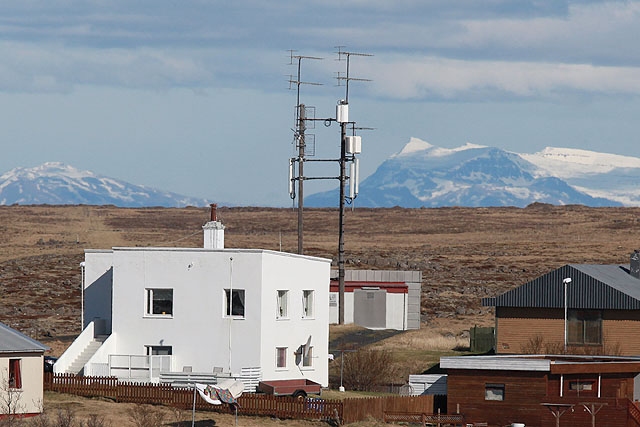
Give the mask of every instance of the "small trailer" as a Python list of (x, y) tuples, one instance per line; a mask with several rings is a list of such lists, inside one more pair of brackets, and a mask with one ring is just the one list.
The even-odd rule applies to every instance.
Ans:
[(313, 381), (306, 379), (292, 379), (290, 380), (282, 380), (260, 381), (257, 388), (257, 392), (279, 396), (291, 396), (300, 398), (304, 398), (309, 394), (320, 394), (321, 389), (321, 385)]

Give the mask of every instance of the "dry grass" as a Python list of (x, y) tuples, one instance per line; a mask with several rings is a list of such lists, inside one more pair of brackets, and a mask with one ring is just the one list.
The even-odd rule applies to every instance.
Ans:
[[(115, 403), (106, 399), (89, 399), (78, 396), (49, 392), (45, 392), (44, 405), (45, 413), (55, 414), (58, 409), (71, 409), (78, 421), (87, 421), (93, 413), (115, 427), (134, 427), (138, 425), (132, 420), (131, 412), (143, 412), (163, 420), (158, 426), (166, 426), (191, 425), (192, 414), (190, 410), (177, 410), (169, 407), (123, 403)], [(301, 420), (281, 420), (263, 417), (238, 416), (238, 426), (255, 427), (262, 426), (273, 427), (277, 426), (298, 427), (327, 426), (327, 423)], [(196, 411), (196, 417), (197, 425), (202, 427), (207, 426), (234, 426), (234, 416), (230, 414)]]
[(383, 350), (405, 350), (405, 349), (435, 352), (449, 352), (469, 348), (469, 337), (464, 338), (460, 336), (455, 336), (451, 331), (439, 329), (424, 329), (408, 331), (386, 339), (379, 343), (373, 345), (373, 348)]

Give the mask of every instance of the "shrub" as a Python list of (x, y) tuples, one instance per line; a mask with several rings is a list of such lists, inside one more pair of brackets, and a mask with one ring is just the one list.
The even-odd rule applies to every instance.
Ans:
[(138, 404), (132, 408), (127, 411), (130, 419), (136, 427), (156, 427), (162, 425), (164, 417), (163, 413), (155, 410), (152, 406), (148, 405)]
[(376, 386), (391, 381), (395, 371), (392, 355), (389, 351), (381, 350), (358, 350), (358, 351), (344, 354), (344, 363), (343, 382), (344, 386), (351, 390), (366, 391), (370, 391)]

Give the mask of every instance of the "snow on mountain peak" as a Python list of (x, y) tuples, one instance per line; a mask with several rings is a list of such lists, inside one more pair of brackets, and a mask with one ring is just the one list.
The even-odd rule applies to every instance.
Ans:
[(415, 137), (411, 137), (409, 142), (405, 145), (401, 151), (394, 156), (399, 156), (427, 150), (434, 147), (433, 145), (427, 142)]
[(427, 155), (431, 157), (441, 157), (449, 155), (456, 152), (479, 148), (486, 148), (486, 146), (474, 144), (468, 142), (461, 146), (449, 149), (450, 148), (437, 147), (419, 138), (411, 137), (410, 140), (403, 148), (400, 152), (391, 157), (396, 157), (410, 155), (419, 152), (428, 151)]
[(640, 168), (640, 158), (635, 157), (589, 151), (580, 149), (566, 148), (546, 147), (542, 151), (532, 154), (520, 154), (521, 157), (540, 168), (539, 175), (556, 176), (562, 178), (571, 178), (583, 175), (603, 173), (607, 173), (617, 168)]

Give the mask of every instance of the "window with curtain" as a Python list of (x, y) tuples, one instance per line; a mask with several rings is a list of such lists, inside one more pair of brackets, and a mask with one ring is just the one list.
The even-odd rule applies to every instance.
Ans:
[(288, 290), (277, 290), (277, 309), (276, 318), (284, 318), (288, 317)]
[(313, 316), (313, 294), (314, 294), (313, 290), (304, 290), (303, 293), (303, 316), (301, 317), (308, 318), (312, 318)]
[(245, 290), (241, 289), (225, 289), (225, 315), (228, 316), (245, 317)]
[(286, 368), (287, 364), (287, 348), (285, 347), (279, 347), (277, 348), (276, 349), (276, 368)]
[(21, 359), (9, 359), (9, 389), (22, 389), (21, 368)]
[(602, 316), (600, 310), (568, 310), (567, 321), (567, 340), (568, 344), (577, 345), (602, 345)]
[(146, 314), (152, 316), (172, 316), (173, 312), (173, 289), (168, 289), (153, 288), (149, 289), (146, 289)]

